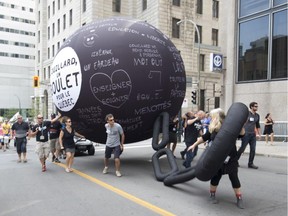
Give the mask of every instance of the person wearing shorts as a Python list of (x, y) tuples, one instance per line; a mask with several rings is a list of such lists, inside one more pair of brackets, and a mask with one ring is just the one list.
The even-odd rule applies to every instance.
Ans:
[[(23, 122), (23, 119), (21, 115), (18, 115), (17, 118), (17, 122), (16, 122), (13, 124), (11, 129), (12, 131), (10, 139), (12, 139), (12, 137), (15, 137), (15, 143), (18, 156), (18, 158), (17, 162), (20, 163), (22, 158), (23, 158), (23, 162), (26, 163), (27, 161), (26, 155), (27, 149), (26, 151), (27, 139), (27, 134), (29, 139), (30, 128), (27, 122)], [(24, 156), (21, 158), (22, 154)]]
[(49, 131), (51, 124), (58, 120), (61, 116), (61, 114), (60, 114), (56, 117), (50, 121), (45, 121), (43, 120), (43, 116), (39, 114), (37, 117), (37, 124), (35, 125), (34, 126), (31, 133), (32, 136), (36, 136), (36, 147), (35, 151), (38, 155), (42, 168), (42, 172), (45, 172), (46, 170), (46, 160), (49, 156), (50, 150), (49, 136), (48, 138)]
[(85, 137), (77, 132), (76, 132), (74, 128), (72, 128), (72, 122), (70, 118), (66, 116), (63, 117), (63, 122), (65, 125), (65, 127), (61, 129), (59, 137), (59, 141), (61, 148), (61, 149), (65, 149), (66, 155), (66, 166), (65, 170), (68, 174), (74, 170), (71, 168), (74, 161), (75, 149), (74, 135), (79, 136), (77, 137), (85, 138)]
[[(120, 172), (120, 156), (123, 151), (124, 147), (124, 142), (125, 138), (122, 126), (114, 121), (114, 118), (112, 114), (108, 114), (105, 119), (107, 123), (105, 125), (107, 136), (105, 154), (104, 162), (105, 168), (104, 166), (103, 172), (104, 174), (108, 173), (108, 169), (109, 159), (111, 158), (112, 152), (114, 155), (115, 167), (116, 171), (116, 175), (117, 177), (121, 177), (122, 176)], [(121, 140), (120, 142), (120, 138), (121, 136)]]

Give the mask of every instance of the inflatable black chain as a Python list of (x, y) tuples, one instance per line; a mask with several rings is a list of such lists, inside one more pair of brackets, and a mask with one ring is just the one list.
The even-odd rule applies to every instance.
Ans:
[[(242, 103), (237, 102), (232, 104), (228, 111), (224, 122), (222, 126), (214, 140), (212, 145), (203, 152), (196, 166), (178, 171), (178, 168), (172, 167), (170, 172), (165, 173), (161, 173), (159, 166), (159, 162), (156, 160), (153, 162), (155, 175), (159, 177), (159, 181), (164, 178), (164, 184), (167, 186), (172, 186), (172, 185), (185, 182), (195, 178), (195, 177), (202, 181), (207, 181), (211, 179), (216, 173), (219, 169), (225, 160), (227, 156), (235, 144), (235, 142), (243, 126), (247, 120), (249, 112), (247, 106)], [(173, 159), (176, 164), (174, 157), (173, 158), (167, 153), (167, 158), (171, 166)], [(158, 157), (162, 156), (161, 152), (152, 156)], [(172, 169), (177, 171), (173, 172), (172, 173)], [(159, 169), (155, 169), (156, 165)]]
[[(165, 148), (166, 146), (169, 142), (169, 114), (166, 112), (162, 112), (157, 118), (154, 123), (153, 130), (152, 144), (152, 148), (156, 151), (152, 157), (152, 162), (156, 179), (159, 181), (163, 181), (166, 177), (178, 171), (178, 167), (174, 158), (174, 156), (171, 150), (167, 148)], [(164, 155), (168, 156), (167, 157), (168, 162), (170, 166), (170, 171), (164, 172), (161, 171), (159, 158)], [(161, 131), (162, 128), (162, 139), (160, 143), (159, 142), (159, 138)], [(161, 128), (161, 124), (162, 122), (162, 126)]]

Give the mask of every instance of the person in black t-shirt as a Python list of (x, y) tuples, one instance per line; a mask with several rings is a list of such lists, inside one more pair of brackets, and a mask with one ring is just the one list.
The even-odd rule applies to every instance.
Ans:
[[(185, 139), (185, 140), (186, 147), (188, 148), (196, 141), (200, 134), (201, 136), (202, 134), (202, 126), (201, 121), (205, 116), (205, 112), (201, 110), (195, 114), (195, 116), (190, 119), (189, 118), (186, 122)], [(191, 167), (191, 163), (193, 159), (197, 154), (198, 147), (196, 147), (196, 148), (193, 152), (187, 150), (186, 155), (186, 159), (183, 163), (183, 165), (186, 169), (187, 168)]]
[(36, 153), (38, 154), (40, 162), (42, 166), (42, 172), (45, 172), (46, 170), (46, 159), (48, 158), (50, 151), (49, 136), (48, 137), (51, 124), (58, 120), (61, 116), (60, 112), (59, 115), (50, 121), (45, 121), (43, 120), (43, 116), (39, 114), (37, 117), (37, 124), (35, 124), (32, 130), (31, 134), (32, 136), (36, 136)]
[[(50, 144), (50, 150), (53, 155), (52, 160), (52, 162), (60, 163), (59, 159), (58, 158), (60, 154), (61, 149), (59, 141), (59, 136), (62, 126), (62, 125), (59, 120), (55, 121), (56, 122), (51, 123), (49, 132)], [(51, 119), (52, 119), (56, 118), (56, 114), (51, 114)]]

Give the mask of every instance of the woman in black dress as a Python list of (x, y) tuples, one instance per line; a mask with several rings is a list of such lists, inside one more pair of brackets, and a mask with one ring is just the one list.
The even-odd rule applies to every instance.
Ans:
[(265, 136), (266, 145), (268, 145), (268, 140), (270, 134), (270, 144), (273, 145), (274, 139), (274, 135), (273, 126), (274, 122), (272, 118), (270, 113), (268, 113), (265, 118), (264, 125), (265, 125), (264, 127), (264, 131), (263, 133)]

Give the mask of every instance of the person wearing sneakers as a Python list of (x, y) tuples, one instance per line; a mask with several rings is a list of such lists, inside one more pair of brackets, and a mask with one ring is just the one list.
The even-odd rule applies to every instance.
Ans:
[(61, 116), (61, 114), (60, 114), (56, 117), (50, 121), (43, 120), (43, 117), (40, 113), (37, 117), (37, 124), (34, 125), (32, 129), (31, 136), (36, 136), (36, 147), (35, 152), (38, 154), (39, 158), (42, 168), (42, 172), (45, 172), (46, 170), (46, 160), (49, 156), (50, 150), (49, 137), (48, 135), (51, 124), (58, 120)]
[(23, 162), (26, 163), (27, 161), (26, 154), (27, 134), (29, 139), (29, 137), (30, 129), (28, 123), (24, 122), (23, 123), (23, 119), (21, 115), (18, 115), (17, 118), (17, 122), (14, 123), (11, 128), (12, 132), (10, 135), (10, 139), (13, 139), (11, 138), (15, 137), (15, 143), (18, 156), (18, 161), (16, 162), (20, 163), (22, 154), (23, 154)]
[(61, 149), (65, 149), (66, 155), (66, 166), (65, 170), (68, 174), (69, 173), (73, 171), (71, 167), (74, 161), (75, 149), (74, 135), (75, 135), (81, 138), (85, 138), (84, 136), (75, 131), (76, 130), (72, 128), (72, 125), (71, 118), (64, 116), (61, 122), (65, 124), (65, 127), (61, 129), (59, 137), (59, 141), (61, 148)]
[(258, 107), (258, 103), (256, 102), (251, 102), (249, 105), (250, 111), (248, 117), (248, 119), (244, 126), (245, 130), (245, 135), (242, 139), (241, 146), (238, 150), (237, 154), (238, 156), (238, 161), (245, 150), (245, 149), (249, 142), (250, 148), (250, 150), (248, 164), (248, 168), (257, 169), (258, 169), (258, 166), (254, 165), (254, 159), (256, 151), (256, 136), (260, 141), (261, 139), (261, 130), (259, 120), (260, 122), (260, 117), (258, 113), (257, 114)]
[[(235, 144), (229, 153), (226, 159), (223, 164), (218, 171), (215, 176), (212, 177), (210, 181), (210, 200), (213, 204), (217, 204), (218, 202), (215, 195), (216, 194), (216, 190), (221, 178), (223, 174), (228, 174), (237, 200), (237, 207), (241, 209), (245, 209), (244, 208), (241, 191), (241, 185), (238, 176), (238, 161), (236, 145), (236, 139)], [(194, 144), (189, 147), (187, 151), (194, 151), (199, 144), (204, 143), (208, 140), (208, 146), (213, 145), (213, 141), (217, 135), (222, 125), (225, 118), (225, 114), (223, 110), (219, 108), (210, 111), (211, 121), (209, 125), (208, 130), (205, 134), (198, 138)], [(243, 127), (238, 138), (244, 137), (245, 131)]]
[[(112, 114), (108, 114), (105, 119), (107, 123), (105, 125), (107, 136), (105, 154), (104, 162), (105, 168), (104, 166), (103, 172), (104, 174), (108, 173), (108, 169), (109, 159), (111, 158), (112, 152), (114, 155), (115, 167), (116, 171), (116, 175), (117, 177), (121, 177), (120, 168), (120, 156), (124, 149), (124, 143), (125, 137), (122, 126), (119, 124), (115, 122), (114, 117)], [(121, 136), (121, 141), (120, 139)]]

